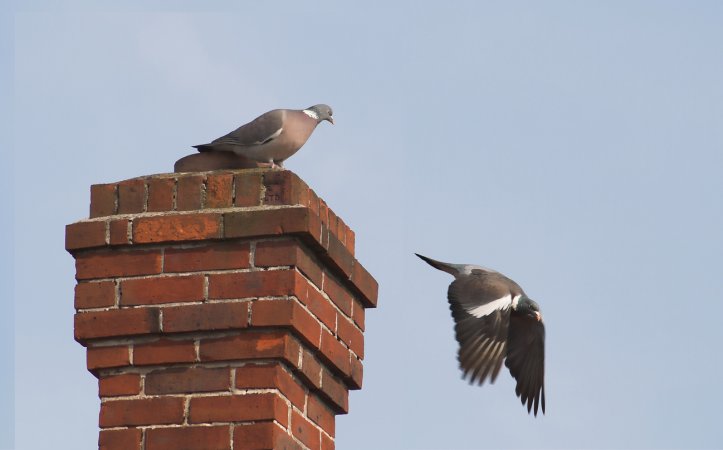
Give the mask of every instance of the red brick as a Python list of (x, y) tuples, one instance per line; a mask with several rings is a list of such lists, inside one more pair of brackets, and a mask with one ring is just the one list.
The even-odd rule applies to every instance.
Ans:
[(352, 303), (352, 318), (357, 326), (363, 331), (365, 330), (365, 309), (363, 305), (356, 299)]
[(339, 240), (337, 235), (338, 229), (338, 219), (336, 215), (330, 207), (328, 210), (328, 222), (327, 227), (328, 227), (331, 234), (333, 236), (338, 240)]
[(145, 181), (142, 179), (133, 179), (129, 180), (123, 181), (118, 184), (118, 214), (135, 213), (139, 213), (144, 211), (145, 205)]
[(309, 238), (320, 241), (321, 237), (318, 225), (318, 219), (310, 215), (308, 207), (290, 207), (276, 209), (237, 211), (224, 214), (224, 234), (226, 238), (245, 237), (253, 237), (296, 234), (306, 234)]
[(346, 232), (348, 228), (344, 221), (339, 217), (337, 215), (337, 224), (338, 222), (336, 235), (340, 242), (346, 247), (345, 243), (346, 239)]
[(320, 219), (322, 225), (326, 226), (328, 229), (329, 217), (329, 209), (327, 204), (323, 199), (319, 198), (319, 213), (318, 215)]
[(100, 416), (100, 427), (105, 428), (112, 427), (163, 424), (179, 424), (183, 422), (184, 410), (184, 400), (180, 397), (163, 397), (159, 398), (103, 401), (101, 405)]
[(105, 430), (100, 431), (98, 444), (99, 446), (99, 450), (141, 450), (141, 439), (142, 433), (140, 429), (134, 428), (127, 428), (129, 429)]
[(236, 173), (234, 177), (235, 193), (235, 206), (243, 207), (248, 206), (257, 206), (261, 204), (261, 197), (262, 175), (258, 172), (244, 173)]
[(228, 391), (230, 387), (230, 370), (227, 368), (212, 368), (197, 367), (193, 368), (170, 368), (153, 371), (147, 374), (145, 378), (144, 390), (146, 395), (205, 392), (224, 391)]
[(122, 346), (104, 347), (88, 347), (86, 356), (87, 362), (87, 369), (90, 371), (103, 368), (121, 367), (130, 365), (130, 358), (129, 349), (127, 345)]
[(336, 320), (337, 312), (330, 300), (325, 297), (314, 287), (304, 280), (302, 284), (297, 288), (297, 297), (312, 313), (316, 317), (328, 327), (332, 331), (336, 331)]
[(84, 312), (75, 314), (75, 339), (79, 341), (94, 338), (124, 336), (154, 333), (159, 332), (159, 311), (155, 308), (141, 308), (137, 309), (128, 309)]
[(335, 434), (335, 413), (327, 406), (325, 402), (315, 395), (310, 394), (308, 398), (307, 407), (307, 417), (318, 425), (328, 434), (333, 437)]
[(230, 428), (227, 424), (223, 426), (191, 426), (149, 429), (146, 431), (145, 450), (227, 450), (231, 449), (230, 437), (231, 433)]
[(275, 393), (265, 393), (255, 394), (212, 396), (197, 397), (191, 398), (189, 410), (189, 423), (234, 422), (238, 421), (275, 420), (287, 427), (288, 421), (288, 406), (280, 396)]
[(269, 333), (253, 332), (244, 332), (234, 336), (212, 339), (202, 339), (200, 343), (200, 361), (213, 361), (267, 358), (282, 358), (294, 366), (298, 364), (299, 343), (286, 332), (273, 332)]
[(144, 250), (122, 251), (115, 250), (102, 252), (84, 253), (76, 256), (76, 278), (79, 280), (97, 278), (124, 277), (138, 275), (146, 275), (159, 274), (161, 271), (161, 254), (160, 250)]
[(356, 327), (352, 321), (340, 314), (337, 320), (337, 335), (356, 355), (363, 359), (364, 355), (364, 340), (363, 333)]
[(204, 182), (204, 176), (179, 176), (177, 183), (176, 208), (179, 211), (197, 210), (201, 208), (202, 191)]
[(120, 285), (120, 304), (124, 306), (131, 305), (139, 305), (201, 301), (204, 297), (204, 287), (205, 279), (203, 275), (193, 275), (191, 276), (178, 276), (131, 279), (122, 281)]
[(234, 427), (234, 450), (302, 450), (302, 446), (296, 443), (286, 431), (279, 425), (273, 422), (258, 422), (247, 424), (239, 424)]
[(227, 173), (222, 173), (218, 174), (212, 174), (208, 175), (206, 183), (206, 189), (205, 208), (224, 208), (231, 207), (233, 203), (232, 193), (233, 187), (233, 174)]
[(312, 214), (318, 217), (320, 216), (319, 209), (320, 202), (319, 198), (313, 189), (309, 189), (309, 201), (308, 205)]
[(140, 374), (129, 373), (127, 374), (111, 375), (100, 378), (98, 382), (99, 386), (99, 396), (102, 397), (136, 395), (140, 393)]
[(305, 391), (301, 386), (280, 364), (255, 365), (247, 365), (236, 368), (235, 379), (236, 388), (242, 389), (257, 388), (276, 388), (298, 408), (303, 411), (306, 396)]
[(109, 231), (110, 245), (125, 245), (129, 244), (128, 230), (130, 221), (128, 219), (110, 220)]
[(72, 224), (66, 225), (65, 242), (65, 246), (66, 250), (70, 251), (83, 248), (97, 247), (106, 245), (106, 221), (86, 221), (84, 222), (77, 222)]
[(363, 366), (362, 362), (358, 358), (352, 357), (351, 360), (351, 376), (346, 380), (349, 385), (351, 389), (362, 389), (363, 373)]
[(101, 282), (82, 282), (77, 284), (75, 288), (75, 297), (74, 306), (77, 309), (108, 307), (115, 305), (115, 284), (111, 281), (103, 281)]
[(355, 262), (352, 272), (351, 280), (354, 285), (362, 295), (362, 300), (365, 304), (366, 307), (376, 307), (378, 292), (378, 283), (358, 261)]
[(162, 242), (189, 241), (221, 238), (221, 215), (217, 213), (204, 213), (202, 214), (191, 214), (160, 216), (142, 217), (133, 219), (133, 242), (136, 244)]
[(355, 233), (352, 229), (347, 227), (346, 231), (345, 246), (352, 256), (354, 256), (355, 252)]
[(307, 206), (309, 201), (309, 187), (295, 173), (288, 171), (271, 171), (264, 173), (263, 179), (264, 187), (264, 205), (298, 205)]
[(231, 303), (217, 303), (163, 308), (163, 329), (164, 333), (210, 330), (224, 330), (244, 328), (248, 325), (248, 302), (235, 302)]
[(319, 287), (322, 285), (322, 270), (319, 266), (309, 255), (297, 240), (278, 240), (276, 241), (264, 241), (257, 243), (254, 258), (254, 266), (261, 267), (294, 266), (298, 268), (302, 273)]
[(134, 345), (133, 354), (133, 365), (148, 365), (191, 362), (196, 361), (196, 352), (193, 340), (180, 340), (160, 339), (154, 342)]
[(221, 274), (213, 274), (209, 275), (209, 298), (215, 299), (246, 298), (257, 297), (293, 295), (295, 282), (295, 270), (275, 270), (273, 271), (263, 271)]
[(343, 273), (345, 278), (349, 278), (352, 274), (354, 264), (355, 260), (351, 254), (336, 236), (330, 234), (326, 247), (329, 257), (335, 268)]
[(344, 414), (348, 413), (348, 390), (344, 384), (335, 377), (326, 369), (322, 368), (321, 382), (322, 386), (319, 394), (329, 401), (328, 405), (338, 414)]
[(351, 317), (351, 312), (353, 297), (347, 289), (343, 286), (332, 276), (327, 272), (324, 279), (324, 290), (325, 292), (336, 306), (349, 317)]
[(212, 270), (235, 269), (242, 269), (250, 267), (249, 257), (250, 253), (250, 244), (247, 242), (229, 242), (225, 241), (221, 243), (210, 243), (199, 247), (181, 248), (170, 248), (165, 250), (164, 272), (186, 272)]
[(152, 178), (148, 180), (148, 188), (147, 211), (151, 212), (172, 211), (173, 209), (173, 200), (175, 185), (175, 180), (171, 178)]
[(301, 371), (300, 375), (309, 383), (317, 389), (321, 389), (321, 371), (322, 367), (318, 359), (307, 350), (304, 348), (302, 358)]
[(251, 303), (251, 326), (277, 326), (290, 327), (306, 341), (316, 348), (319, 344), (321, 328), (319, 322), (315, 319), (294, 300), (258, 300)]
[(291, 425), (292, 434), (309, 448), (316, 449), (320, 447), (320, 430), (317, 428), (308, 420), (301, 415), (296, 410), (292, 410)]
[(335, 448), (335, 444), (334, 439), (331, 438), (323, 433), (322, 432), (321, 439), (321, 445), (320, 449), (323, 450), (334, 450)]
[(336, 337), (326, 330), (322, 330), (321, 337), (321, 344), (320, 346), (321, 356), (333, 365), (340, 372), (347, 376), (351, 374), (350, 359), (350, 354), (347, 348), (338, 341)]
[(99, 184), (97, 185), (91, 185), (91, 191), (90, 218), (112, 215), (116, 213), (116, 192), (117, 194), (116, 184)]

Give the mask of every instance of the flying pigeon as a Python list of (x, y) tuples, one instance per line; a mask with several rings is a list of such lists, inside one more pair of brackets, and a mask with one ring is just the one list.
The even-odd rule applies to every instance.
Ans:
[(481, 385), (488, 377), (494, 382), (500, 370), (503, 359), (511, 374), (516, 380), (516, 394), (527, 407), (528, 413), (533, 409), (536, 417), (540, 403), (543, 415), (545, 411), (544, 371), (544, 350), (545, 330), (538, 304), (529, 298), (517, 283), (498, 272), (475, 265), (445, 263), (417, 254), (416, 255), (436, 269), (449, 273), (455, 277), (448, 290), (448, 299), (455, 324), (456, 339), (459, 343), (458, 359), (464, 378), (469, 378), (470, 385), (475, 382)]
[(332, 108), (324, 104), (318, 104), (302, 110), (278, 109), (266, 112), (252, 121), (217, 139), (208, 144), (194, 146), (199, 152), (218, 151), (232, 152), (258, 162), (270, 164), (272, 168), (278, 166), (283, 168), (283, 161), (295, 153), (303, 146), (319, 123), (324, 120), (334, 123)]

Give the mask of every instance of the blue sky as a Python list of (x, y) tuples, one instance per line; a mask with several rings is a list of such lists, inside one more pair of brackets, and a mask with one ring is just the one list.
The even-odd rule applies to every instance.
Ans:
[[(337, 417), (337, 449), (630, 448), (706, 448), (723, 446), (720, 428), (721, 385), (723, 213), (723, 4), (716, 2), (399, 2), (395, 3), (285, 2), (239, 6), (232, 2), (131, 2), (119, 8), (110, 2), (30, 1), (9, 7), (2, 17), (2, 92), (15, 101), (2, 104), (2, 166), (14, 169), (0, 184), (13, 216), (2, 215), (3, 276), (3, 299), (15, 293), (0, 324), (2, 361), (14, 360), (14, 371), (0, 372), (4, 395), (14, 392), (14, 404), (0, 400), (0, 448), (12, 448), (8, 416), (14, 414), (14, 449), (76, 449), (96, 446), (98, 402), (95, 378), (85, 370), (85, 350), (72, 339), (74, 261), (63, 249), (64, 225), (88, 216), (89, 185), (171, 170), (175, 160), (269, 109), (327, 103), (335, 109), (336, 126), (321, 125), (304, 148), (287, 162), (357, 232), (357, 256), (380, 283), (379, 309), (367, 312), (365, 389), (351, 394), (349, 415)], [(514, 396), (513, 380), (505, 371), (494, 385), (469, 386), (459, 378), (452, 322), (445, 297), (450, 277), (423, 264), (412, 252), (451, 262), (474, 263), (495, 268), (517, 280), (541, 306), (547, 324), (546, 417), (529, 417)]]

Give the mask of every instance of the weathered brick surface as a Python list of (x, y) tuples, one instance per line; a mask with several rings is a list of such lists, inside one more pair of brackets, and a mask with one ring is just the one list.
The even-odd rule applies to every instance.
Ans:
[(205, 208), (224, 208), (231, 207), (233, 203), (233, 198), (232, 194), (233, 190), (233, 174), (229, 173), (221, 173), (217, 174), (212, 174), (207, 177), (206, 184), (206, 191)]
[(222, 243), (209, 243), (199, 246), (184, 248), (172, 248), (166, 249), (164, 259), (164, 272), (184, 272), (231, 269), (244, 269), (250, 267), (250, 244), (246, 242), (224, 242)]
[(163, 242), (191, 241), (221, 238), (221, 216), (217, 213), (205, 213), (203, 214), (186, 214), (162, 216), (141, 217), (133, 220), (133, 242), (137, 244)]
[(156, 249), (149, 250), (113, 251), (106, 250), (97, 252), (85, 253), (76, 256), (76, 279), (81, 280), (99, 278), (122, 277), (157, 274), (161, 273), (162, 265), (161, 251)]
[(314, 317), (301, 307), (299, 303), (293, 300), (264, 300), (252, 302), (251, 325), (263, 327), (268, 326), (276, 326), (289, 327), (295, 331), (299, 336), (314, 347), (318, 347), (321, 330), (321, 325)]
[(99, 381), (99, 396), (102, 397), (121, 396), (136, 395), (140, 393), (140, 388), (141, 378), (139, 374), (135, 373), (128, 373), (126, 374), (112, 375), (100, 378)]
[(195, 345), (193, 340), (182, 340), (160, 339), (153, 342), (135, 344), (133, 350), (133, 361), (134, 365), (151, 365), (177, 363), (188, 363), (196, 361), (196, 354)]
[(75, 301), (74, 305), (76, 309), (109, 307), (115, 305), (115, 283), (111, 281), (103, 281), (101, 282), (82, 282), (77, 284), (75, 288)]
[(184, 400), (180, 397), (166, 397), (162, 398), (155, 398), (105, 401), (101, 403), (100, 424), (102, 428), (126, 426), (133, 426), (157, 424), (179, 424), (183, 421), (184, 411)]
[(91, 187), (91, 219), (66, 227), (66, 247), (76, 259), (75, 339), (88, 347), (87, 366), (98, 378), (98, 393), (101, 399), (99, 448), (140, 450), (187, 449), (334, 449), (335, 415), (348, 412), (348, 390), (361, 388), (363, 374), (365, 307), (376, 306), (378, 285), (354, 257), (355, 234), (346, 223), (293, 172), (279, 170), (251, 169), (168, 174), (138, 178)]
[(141, 450), (141, 439), (142, 433), (140, 429), (136, 428), (129, 428), (127, 429), (105, 430), (101, 430), (99, 436), (99, 450)]
[(173, 210), (173, 200), (175, 185), (175, 180), (171, 178), (157, 178), (148, 180), (148, 188), (147, 211), (151, 212), (168, 211)]
[(159, 312), (157, 308), (145, 308), (141, 309), (129, 309), (85, 312), (75, 314), (75, 338), (79, 341), (95, 338), (112, 337), (156, 333), (160, 331)]
[(276, 358), (282, 359), (293, 365), (298, 363), (299, 343), (287, 333), (277, 332), (264, 333), (260, 332), (243, 332), (229, 337), (202, 339), (200, 343), (200, 360), (206, 362), (210, 361), (241, 360)]
[(117, 188), (116, 184), (99, 184), (97, 185), (91, 185), (90, 218), (108, 216), (116, 213), (117, 192)]
[(192, 426), (150, 429), (146, 431), (146, 437), (145, 450), (227, 450), (231, 449), (231, 444), (230, 439), (231, 433), (230, 426), (226, 425), (219, 426)]
[(308, 396), (307, 409), (307, 415), (310, 419), (324, 430), (328, 434), (333, 437), (335, 436), (335, 414), (326, 404), (326, 403), (317, 396), (312, 394)]
[(305, 390), (299, 382), (297, 382), (291, 374), (283, 368), (281, 364), (276, 363), (274, 364), (249, 364), (235, 369), (235, 386), (240, 389), (257, 388), (278, 388), (282, 393), (286, 397), (291, 401), (293, 405), (302, 410), (304, 409), (305, 397)]
[(205, 278), (201, 275), (191, 275), (187, 276), (157, 277), (149, 278), (133, 279), (122, 281), (120, 285), (120, 304), (123, 306), (148, 305), (166, 303), (190, 302), (203, 300)]
[(291, 270), (275, 270), (271, 271), (265, 271), (219, 274), (213, 274), (209, 275), (209, 299), (221, 299), (246, 298), (266, 296), (276, 296), (293, 295), (294, 291), (295, 275), (295, 271)]
[(238, 425), (234, 427), (234, 450), (302, 450), (302, 446), (294, 441), (288, 433), (276, 423), (270, 422), (258, 422), (246, 424)]
[(66, 231), (65, 248), (68, 250), (73, 250), (81, 248), (97, 247), (106, 245), (106, 229), (107, 223), (104, 221), (94, 221), (90, 222), (79, 222), (72, 224), (66, 226)]
[(96, 347), (88, 348), (86, 357), (87, 363), (87, 369), (92, 371), (97, 369), (119, 367), (128, 366), (130, 363), (130, 353), (127, 345), (121, 345), (119, 346)]
[(320, 430), (311, 423), (310, 421), (294, 410), (291, 417), (291, 425), (292, 434), (305, 445), (310, 448), (320, 448)]
[(236, 303), (222, 303), (182, 306), (163, 308), (163, 332), (168, 333), (213, 330), (217, 331), (244, 328), (248, 325), (248, 302), (238, 302)]
[(127, 219), (119, 219), (110, 221), (109, 226), (109, 239), (110, 245), (126, 245), (130, 243), (129, 238), (129, 227), (130, 221)]
[(274, 393), (252, 393), (250, 394), (195, 397), (191, 399), (189, 409), (189, 423), (207, 423), (227, 421), (275, 420), (284, 426), (288, 425), (288, 406), (280, 396)]
[(230, 370), (227, 368), (210, 368), (197, 367), (193, 368), (173, 368), (157, 370), (151, 372), (146, 375), (145, 382), (145, 394), (150, 395), (203, 392), (226, 391), (230, 389)]
[(134, 179), (121, 182), (118, 186), (118, 214), (137, 213), (143, 212), (145, 208), (145, 182), (141, 179)]

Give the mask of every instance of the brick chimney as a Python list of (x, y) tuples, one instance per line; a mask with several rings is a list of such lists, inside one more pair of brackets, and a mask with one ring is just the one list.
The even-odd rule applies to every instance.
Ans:
[(87, 348), (87, 369), (98, 378), (101, 403), (99, 448), (104, 450), (229, 449), (334, 449), (335, 415), (348, 413), (348, 389), (361, 389), (365, 309), (377, 305), (377, 283), (354, 257), (354, 232), (297, 176), (289, 171), (251, 169), (243, 170), (154, 175), (91, 187), (90, 218), (66, 226), (66, 248), (75, 258), (77, 284), (75, 290), (75, 339)]

